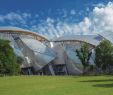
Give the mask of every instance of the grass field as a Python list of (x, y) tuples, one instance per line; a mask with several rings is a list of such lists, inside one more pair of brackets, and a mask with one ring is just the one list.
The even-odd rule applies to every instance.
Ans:
[(19, 76), (15, 77), (0, 77), (0, 95), (113, 95), (113, 76), (92, 76), (88, 77), (76, 76)]

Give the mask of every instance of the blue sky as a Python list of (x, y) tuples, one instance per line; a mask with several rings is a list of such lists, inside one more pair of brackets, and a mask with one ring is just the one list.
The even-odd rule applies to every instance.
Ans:
[[(105, 4), (109, 2), (107, 1), (111, 1), (109, 0), (1, 0), (0, 7), (0, 12), (4, 14), (10, 12), (16, 12), (18, 11), (23, 12), (27, 12), (33, 14), (38, 14), (42, 16), (43, 15), (42, 19), (48, 17), (46, 16), (54, 17), (52, 18), (56, 17), (60, 17), (62, 14), (63, 16), (63, 10), (66, 10), (68, 12), (72, 10), (75, 10), (77, 12), (83, 11), (85, 13), (87, 12), (87, 8), (91, 9), (89, 10), (91, 11), (96, 4), (101, 3)], [(76, 16), (79, 15), (79, 17), (77, 19), (79, 20), (80, 18), (80, 21), (82, 16), (82, 18), (86, 15), (88, 14), (82, 14), (81, 16), (79, 14), (76, 14)], [(58, 10), (62, 11), (61, 13), (58, 13)]]
[[(94, 20), (94, 14), (96, 7), (100, 9), (101, 11), (101, 8), (106, 8), (110, 1), (112, 4), (112, 0), (0, 0), (0, 26), (14, 26), (31, 30), (47, 36), (57, 36), (65, 34), (66, 36), (68, 33), (73, 34), (90, 34), (90, 32), (86, 33), (83, 32), (83, 30), (79, 29), (78, 26), (81, 27), (83, 26), (80, 24), (90, 23), (90, 21), (92, 25), (92, 17)], [(92, 26), (87, 28), (91, 30), (89, 31), (94, 31), (94, 27), (91, 25)], [(70, 33), (70, 30), (71, 31), (73, 32)], [(86, 28), (88, 27), (84, 27)], [(69, 32), (67, 32), (68, 30)], [(92, 32), (91, 33), (92, 35)]]

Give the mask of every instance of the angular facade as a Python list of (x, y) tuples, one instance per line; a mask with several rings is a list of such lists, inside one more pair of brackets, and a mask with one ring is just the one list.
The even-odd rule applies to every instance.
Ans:
[(47, 72), (44, 73), (47, 74), (54, 74), (53, 72), (53, 68), (51, 66), (51, 60), (52, 62), (55, 58), (55, 54), (52, 49), (46, 46), (45, 44), (49, 42), (47, 38), (45, 37), (30, 31), (18, 28), (12, 27), (4, 27), (0, 28), (0, 38), (3, 39), (9, 40), (12, 42), (10, 43), (14, 50), (17, 56), (19, 56), (23, 58), (24, 60), (23, 64), (21, 66), (23, 75), (24, 74), (43, 74), (43, 70), (46, 66), (48, 68)]
[[(52, 39), (51, 41), (49, 40), (45, 37), (34, 32), (18, 28), (14, 27), (1, 27), (0, 30), (0, 39), (6, 39), (11, 41), (11, 43), (10, 43), (14, 50), (17, 56), (19, 56), (23, 58), (24, 60), (22, 65), (21, 66), (22, 72), (23, 74), (34, 75), (32, 74), (39, 75), (70, 75), (81, 74), (83, 70), (83, 67), (75, 51), (76, 51), (76, 49), (80, 48), (83, 43), (85, 43), (89, 44), (92, 52), (93, 50), (103, 39), (107, 39), (109, 40), (104, 34), (94, 35), (81, 35), (65, 36), (57, 38)], [(90, 64), (94, 64), (95, 55), (93, 51), (91, 58), (90, 59)], [(110, 40), (111, 41), (112, 37)]]
[[(67, 73), (70, 75), (81, 74), (83, 70), (83, 67), (75, 51), (77, 50), (75, 49), (79, 49), (83, 43), (85, 43), (89, 44), (89, 45), (91, 49), (92, 52), (93, 50), (94, 49), (96, 45), (98, 45), (103, 38), (104, 37), (102, 37), (99, 35), (75, 35), (73, 36), (68, 36), (60, 37), (56, 39), (53, 39), (53, 48), (56, 53), (57, 53), (57, 58), (53, 61), (55, 61), (54, 64), (58, 65), (56, 66), (61, 66), (58, 64), (63, 64), (61, 63), (65, 64), (65, 65), (67, 68)], [(94, 55), (96, 54), (92, 53), (92, 55), (90, 59), (90, 64), (94, 64), (94, 58), (95, 56)]]

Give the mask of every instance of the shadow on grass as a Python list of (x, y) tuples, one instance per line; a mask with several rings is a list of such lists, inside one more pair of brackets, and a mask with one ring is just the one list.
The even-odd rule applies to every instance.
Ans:
[(104, 80), (93, 80), (81, 81), (79, 82), (95, 82), (99, 83), (104, 82), (112, 82), (112, 83), (111, 83), (107, 84), (109, 83), (105, 84), (96, 84), (91, 86), (95, 87), (99, 87), (108, 88), (112, 88), (113, 87), (113, 83), (113, 79), (108, 79)]
[(92, 86), (97, 87), (109, 88), (113, 88), (113, 84), (97, 84)]
[(109, 79), (105, 80), (93, 80), (81, 81), (79, 82), (113, 82), (113, 79)]

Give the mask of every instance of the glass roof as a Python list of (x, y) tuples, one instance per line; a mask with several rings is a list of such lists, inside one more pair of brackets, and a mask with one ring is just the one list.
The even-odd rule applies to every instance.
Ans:
[(101, 36), (97, 35), (74, 35), (70, 36), (65, 36), (57, 38), (52, 40), (54, 42), (55, 40), (55, 42), (59, 41), (57, 42), (64, 41), (72, 41), (70, 40), (75, 41), (73, 40), (78, 41), (85, 42), (96, 46), (97, 45), (98, 45), (102, 38)]

